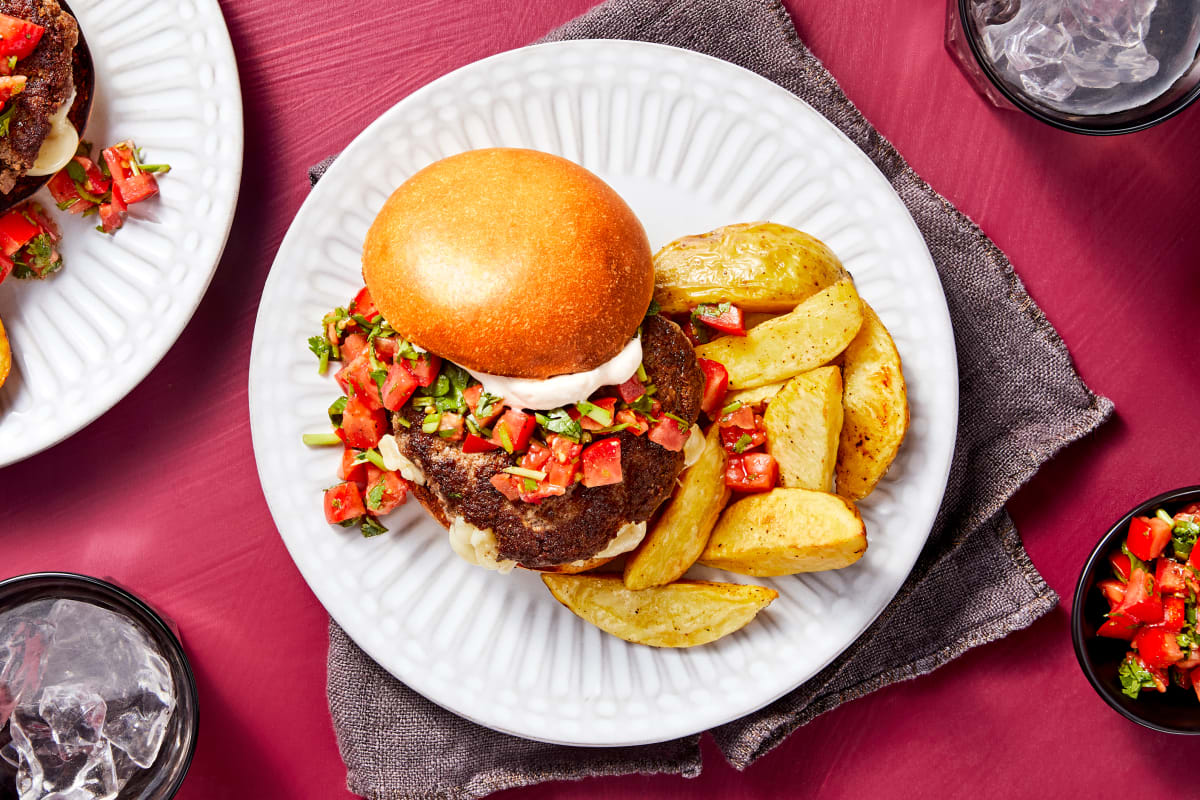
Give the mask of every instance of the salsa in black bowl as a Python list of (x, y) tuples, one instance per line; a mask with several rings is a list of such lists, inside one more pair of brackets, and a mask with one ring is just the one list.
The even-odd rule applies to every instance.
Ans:
[[(1200, 584), (1200, 574), (1187, 563), (1200, 561), (1200, 544), (1195, 545), (1197, 558), (1190, 559), (1189, 525), (1181, 525), (1174, 537), (1167, 537), (1168, 519), (1200, 502), (1200, 485), (1166, 492), (1133, 508), (1111, 527), (1091, 553), (1077, 582), (1072, 613), (1072, 635), (1075, 652), (1084, 674), (1102, 699), (1126, 718), (1151, 729), (1176, 734), (1200, 734), (1200, 690), (1191, 685), (1193, 676), (1200, 684), (1200, 670), (1187, 671), (1172, 667), (1146, 669), (1147, 662), (1158, 659), (1160, 663), (1175, 657), (1176, 648), (1182, 641), (1182, 665), (1190, 664), (1192, 638), (1200, 640), (1196, 627), (1196, 589)], [(1115, 629), (1127, 625), (1127, 636), (1134, 636), (1144, 653), (1132, 652), (1133, 643)], [(1121, 609), (1126, 592), (1131, 592), (1132, 608)], [(1155, 683), (1166, 683), (1165, 691), (1158, 691)], [(1145, 560), (1136, 555), (1162, 554)], [(1107, 623), (1106, 635), (1097, 634)]]

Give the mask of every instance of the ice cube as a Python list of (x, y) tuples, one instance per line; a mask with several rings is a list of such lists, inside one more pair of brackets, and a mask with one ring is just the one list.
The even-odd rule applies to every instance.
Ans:
[(1061, 62), (1071, 43), (1070, 38), (1061, 24), (1047, 25), (1040, 22), (1035, 22), (1026, 26), (1021, 30), (1007, 37), (1005, 53), (1011, 66), (1019, 72)]
[(19, 754), (17, 784), (21, 800), (45, 800), (49, 797), (114, 798), (118, 790), (111, 747), (102, 734), (107, 705), (101, 696), (84, 685), (56, 685), (41, 688), (36, 704), (24, 701), (15, 709), (10, 726), (14, 745)]
[(1065, 68), (1062, 64), (1049, 64), (1020, 72), (1019, 77), (1022, 85), (1027, 93), (1034, 98), (1052, 102), (1061, 102), (1071, 95), (1077, 87)]
[(1149, 26), (1149, 20), (1158, 0), (1065, 0), (1066, 9), (1078, 24), (1080, 33), (1093, 41), (1110, 43), (1123, 47), (1130, 47), (1144, 42)]
[(42, 601), (22, 605), (0, 614), (0, 728), (4, 725), (13, 709), (22, 698), (37, 690), (39, 686), (53, 627), (48, 618), (52, 602)]
[(1123, 83), (1141, 83), (1158, 73), (1159, 61), (1141, 44), (1130, 47), (1121, 47), (1113, 44), (1083, 40), (1076, 40), (1064, 59), (1065, 66), (1073, 81), (1080, 87), (1102, 89), (1111, 88)]

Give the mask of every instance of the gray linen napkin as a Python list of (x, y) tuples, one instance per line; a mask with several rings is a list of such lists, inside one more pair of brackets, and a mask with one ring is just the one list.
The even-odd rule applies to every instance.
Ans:
[[(946, 495), (928, 544), (912, 574), (880, 619), (847, 651), (813, 679), (769, 706), (711, 732), (732, 765), (744, 769), (813, 717), (888, 684), (927, 673), (971, 648), (1025, 627), (1054, 606), (1058, 599), (1030, 562), (1003, 504), (1060, 448), (1091, 431), (1109, 416), (1113, 404), (1091, 392), (1081, 381), (1059, 336), (1026, 292), (1007, 258), (975, 224), (926, 184), (847, 99), (834, 79), (800, 41), (790, 18), (778, 0), (611, 0), (546, 36), (547, 41), (583, 38), (637, 39), (692, 49), (739, 64), (785, 87), (819, 110), (866, 152), (902, 198), (926, 240), (943, 283), (955, 331), (960, 375), (960, 420), (956, 453)], [(695, 777), (701, 770), (699, 736), (648, 746), (602, 750), (546, 745), (493, 732), (458, 717), (417, 695), (374, 663), (331, 620), (327, 694), (350, 789), (369, 798), (480, 797), (502, 789), (546, 781), (612, 774), (666, 772)], [(330, 161), (310, 171), (314, 184)]]

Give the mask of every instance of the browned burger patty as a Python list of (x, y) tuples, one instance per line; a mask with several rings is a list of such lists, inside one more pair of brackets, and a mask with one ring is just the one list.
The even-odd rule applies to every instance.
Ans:
[[(589, 559), (602, 550), (625, 523), (646, 521), (671, 494), (684, 460), (683, 452), (671, 452), (643, 436), (620, 431), (622, 483), (590, 488), (577, 484), (561, 496), (546, 498), (540, 505), (509, 501), (491, 485), (490, 478), (512, 464), (511, 456), (501, 451), (465, 455), (459, 445), (420, 431), (421, 413), (410, 406), (404, 410), (413, 426), (393, 425), (401, 452), (424, 470), (427, 484), (414, 490), (417, 496), (447, 527), (452, 516), (462, 516), (471, 526), (494, 531), (501, 559), (512, 559), (527, 567), (548, 567)], [(690, 344), (678, 326), (661, 316), (647, 317), (642, 327), (643, 364), (665, 410), (693, 424), (699, 416), (703, 377)]]
[(18, 181), (33, 165), (50, 128), (50, 118), (70, 96), (73, 88), (73, 52), (80, 36), (76, 19), (61, 8), (57, 0), (0, 0), (0, 13), (30, 21), (46, 29), (35, 51), (17, 63), (14, 73), (28, 76), (25, 90), (11, 100), (12, 110), (8, 135), (0, 138), (0, 193), (8, 194)]

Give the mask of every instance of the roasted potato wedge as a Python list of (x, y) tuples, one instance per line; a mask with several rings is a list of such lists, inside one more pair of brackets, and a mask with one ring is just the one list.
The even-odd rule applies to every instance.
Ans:
[(776, 576), (836, 569), (851, 565), (861, 558), (867, 547), (865, 529), (860, 514), (854, 504), (837, 495), (801, 489), (778, 488), (763, 494), (749, 496), (730, 505), (722, 515), (699, 561), (703, 565), (750, 576)]
[(736, 390), (728, 393), (725, 400), (727, 404), (737, 401), (749, 405), (757, 405), (761, 403), (769, 403), (786, 384), (786, 380), (752, 388)]
[(764, 415), (764, 424), (767, 436), (767, 451), (778, 461), (780, 486), (830, 492), (833, 488), (834, 473), (843, 421), (842, 380), (840, 368), (827, 365), (799, 375), (789, 381), (772, 399)]
[(836, 472), (836, 491), (854, 501), (868, 496), (894, 460), (908, 429), (909, 415), (906, 387), (899, 354), (892, 338), (874, 310), (864, 303), (864, 324), (844, 353), (843, 382), (844, 421), (839, 444)]
[(724, 482), (726, 453), (721, 443), (719, 427), (713, 424), (705, 441), (705, 447), (698, 461), (681, 474), (679, 487), (662, 514), (636, 550), (628, 558), (624, 572), (624, 582), (627, 588), (635, 590), (667, 584), (681, 577), (695, 562), (707, 543), (709, 535), (731, 494)]
[(11, 370), (11, 351), (10, 344), (3, 325), (2, 321), (0, 321), (0, 386), (3, 386)]
[(844, 267), (831, 250), (814, 237), (784, 225), (759, 221), (726, 226), (705, 234), (681, 238), (667, 245), (655, 255), (655, 299), (665, 313), (683, 313), (702, 303), (732, 302), (748, 312), (787, 312), (809, 297), (847, 277)]
[(801, 303), (791, 312), (759, 325), (744, 336), (725, 336), (696, 348), (696, 356), (722, 362), (729, 374), (729, 388), (734, 389), (751, 388), (780, 381), (825, 364), (839, 354), (854, 339), (862, 324), (862, 304), (851, 279), (838, 282)]
[(698, 581), (681, 581), (664, 586), (635, 591), (627, 588), (617, 575), (563, 575), (546, 573), (542, 579), (556, 599), (578, 616), (608, 633), (630, 642), (659, 647), (689, 647), (709, 643), (738, 630), (751, 621), (758, 612), (778, 596), (777, 592), (766, 587)]

